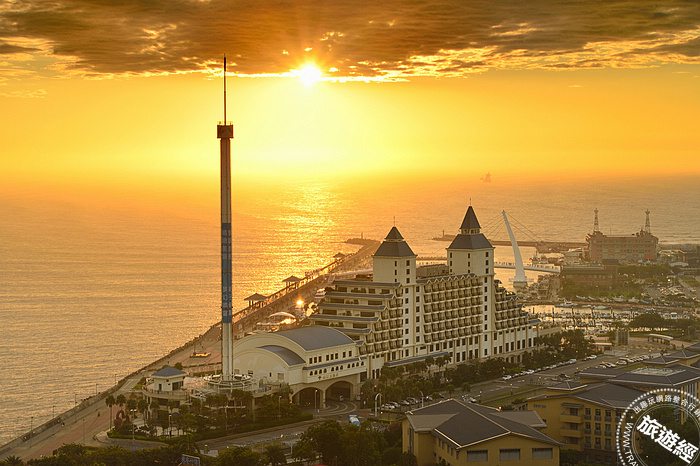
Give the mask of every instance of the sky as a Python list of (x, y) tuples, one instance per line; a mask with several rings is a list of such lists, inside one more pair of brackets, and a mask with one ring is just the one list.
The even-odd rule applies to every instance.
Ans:
[(6, 0), (0, 6), (0, 183), (6, 190), (45, 191), (79, 189), (125, 195), (145, 189), (164, 193), (187, 189), (203, 193), (218, 189), (218, 143), (215, 126), (223, 117), (223, 56), (227, 56), (227, 119), (234, 123), (235, 137), (232, 147), (234, 182), (246, 186), (309, 179), (401, 182), (429, 179), (479, 179), (490, 172), (493, 180), (700, 175), (700, 3), (692, 0), (523, 1), (519, 0), (448, 1), (280, 0), (229, 1), (203, 0)]

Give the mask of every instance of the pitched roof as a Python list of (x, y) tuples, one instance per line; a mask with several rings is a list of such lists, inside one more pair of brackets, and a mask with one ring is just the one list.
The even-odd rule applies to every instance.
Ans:
[[(534, 421), (532, 417), (504, 415), (496, 409), (474, 404), (465, 404), (453, 399), (412, 411), (407, 413), (407, 417), (414, 430), (425, 432), (429, 430), (436, 436), (449, 443), (458, 449), (470, 446), (497, 437), (512, 435), (531, 439), (535, 441), (558, 445), (557, 441), (527, 425)], [(521, 422), (527, 419), (526, 423)]]
[(183, 375), (186, 375), (187, 373), (170, 366), (166, 366), (160, 370), (151, 375), (157, 377), (171, 377)]
[(288, 330), (273, 332), (273, 335), (284, 337), (289, 339), (301, 346), (304, 350), (309, 351), (343, 345), (349, 344), (353, 344), (353, 340), (343, 333), (338, 330), (328, 327), (312, 325)]
[(458, 234), (447, 249), (484, 249), (493, 247), (486, 237), (481, 233), (468, 235), (466, 234)]
[(461, 226), (460, 227), (461, 230), (479, 229), (481, 228), (474, 211), (473, 207), (470, 205), (464, 218)]
[(405, 241), (396, 227), (392, 227), (384, 242), (381, 244), (373, 256), (386, 257), (417, 257)]

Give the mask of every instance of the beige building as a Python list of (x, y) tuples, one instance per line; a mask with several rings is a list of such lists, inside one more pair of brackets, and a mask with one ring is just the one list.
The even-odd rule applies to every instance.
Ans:
[[(184, 380), (187, 375), (187, 373), (170, 366), (166, 366), (148, 377), (142, 387), (142, 392), (149, 406), (154, 400), (158, 402), (160, 409), (166, 409), (168, 402), (174, 401), (178, 411), (180, 405), (189, 402), (189, 391), (184, 388)], [(150, 412), (146, 415), (150, 416)]]
[(294, 403), (322, 407), (327, 396), (335, 398), (347, 398), (356, 397), (360, 384), (361, 374), (367, 374), (367, 358), (360, 355), (355, 341), (336, 329), (317, 326), (307, 326), (289, 330), (249, 335), (235, 342), (233, 348), (233, 361), (234, 375), (240, 374), (251, 376), (259, 381), (260, 385), (271, 391), (288, 386), (292, 390)]
[(403, 450), (412, 453), (416, 457), (418, 466), (432, 466), (444, 460), (447, 465), (495, 464), (559, 466), (559, 443), (540, 431), (545, 425), (540, 417), (534, 411), (503, 411), (476, 404), (464, 403), (451, 399), (426, 407), (408, 412), (402, 422), (403, 438)]
[(569, 381), (548, 387), (545, 394), (528, 399), (527, 408), (536, 411), (547, 426), (542, 432), (562, 443), (562, 448), (583, 452), (583, 461), (608, 464), (615, 464), (617, 460), (615, 448), (615, 433), (622, 414), (632, 401), (645, 392), (634, 388), (604, 382), (584, 383)]
[(318, 312), (309, 316), (315, 326), (332, 327), (344, 333), (357, 343), (360, 355), (367, 357), (368, 378), (378, 378), (383, 366), (397, 366), (434, 357), (449, 355), (453, 365), (476, 358), (501, 357), (513, 362), (520, 362), (523, 352), (533, 347), (536, 330), (514, 294), (506, 291), (494, 277), (494, 248), (482, 233), (474, 209), (470, 206), (455, 238), (448, 248), (444, 264), (417, 266), (417, 256), (394, 226), (374, 255), (372, 273), (352, 280), (336, 280), (319, 305)]

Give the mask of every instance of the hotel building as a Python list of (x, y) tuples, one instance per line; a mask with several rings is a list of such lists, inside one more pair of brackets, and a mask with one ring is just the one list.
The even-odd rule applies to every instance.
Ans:
[(470, 205), (458, 233), (447, 249), (445, 264), (417, 266), (417, 256), (406, 242), (397, 228), (393, 227), (374, 255), (372, 272), (349, 280), (336, 280), (319, 305), (319, 311), (309, 316), (314, 325), (331, 327), (345, 334), (356, 343), (359, 355), (367, 359), (367, 372), (362, 379), (379, 377), (382, 366), (392, 367), (441, 356), (450, 355), (452, 365), (476, 358), (502, 357), (509, 361), (520, 362), (522, 353), (534, 346), (536, 330), (514, 294), (506, 291), (494, 277), (494, 248), (483, 234), (474, 211)]

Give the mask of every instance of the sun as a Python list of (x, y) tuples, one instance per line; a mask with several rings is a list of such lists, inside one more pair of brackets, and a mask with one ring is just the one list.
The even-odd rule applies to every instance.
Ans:
[(303, 83), (309, 86), (321, 80), (323, 75), (324, 74), (313, 65), (306, 65), (300, 70), (295, 73)]

